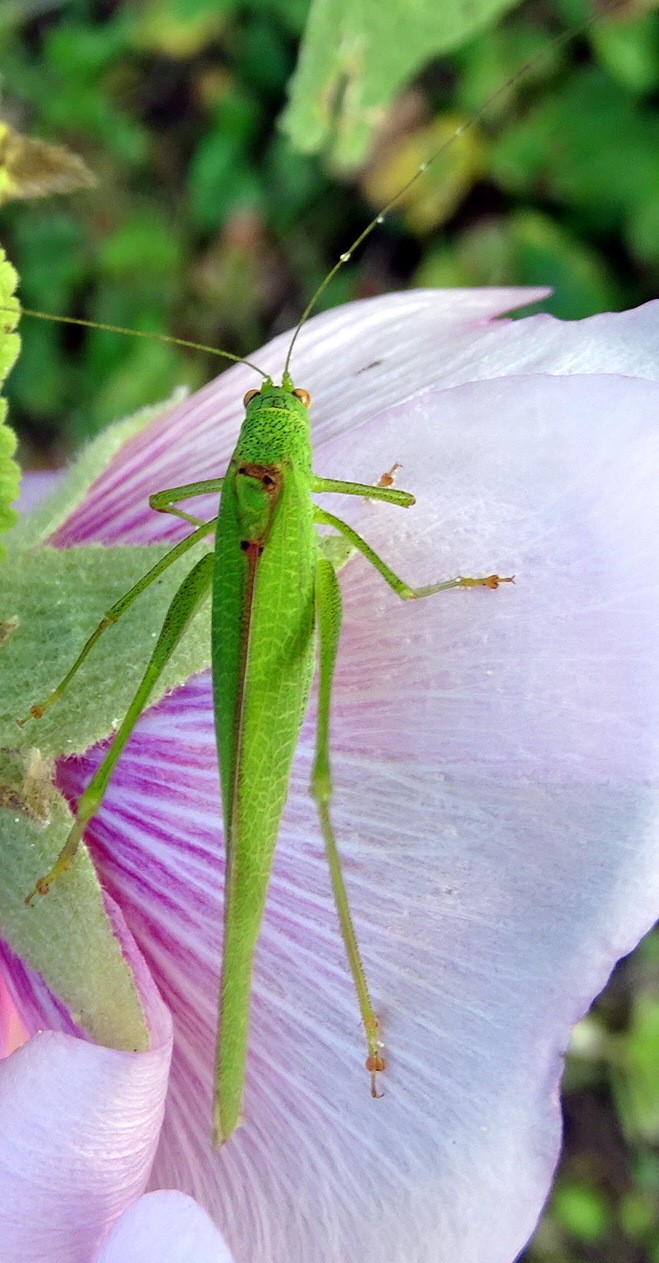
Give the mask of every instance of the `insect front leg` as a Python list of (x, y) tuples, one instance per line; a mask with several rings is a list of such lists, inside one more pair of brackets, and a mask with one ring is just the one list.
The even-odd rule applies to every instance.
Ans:
[(363, 554), (401, 599), (417, 599), (432, 595), (438, 592), (455, 588), (468, 588), (481, 586), (495, 589), (502, 583), (514, 583), (514, 576), (503, 577), (496, 574), (480, 577), (459, 576), (445, 581), (413, 588), (398, 576), (357, 532), (341, 519), (317, 507), (314, 511), (314, 521), (318, 524), (330, 525), (355, 549)]
[(37, 894), (46, 894), (51, 883), (69, 868), (74, 857), (86, 826), (98, 811), (106, 791), (111, 774), (161, 674), (183, 634), (210, 590), (214, 561), (213, 554), (207, 553), (196, 564), (176, 592), (166, 615), (164, 623), (143, 677), (125, 716), (106, 754), (80, 798), (74, 823), (63, 847), (48, 873), (39, 879), (25, 901), (29, 905)]
[(332, 790), (329, 745), (329, 725), (332, 684), (341, 622), (341, 594), (334, 567), (330, 561), (321, 556), (316, 565), (315, 606), (318, 637), (319, 672), (316, 753), (311, 782), (311, 791), (316, 803), (329, 866), (333, 892), (343, 939), (357, 995), (360, 1012), (366, 1035), (367, 1055), (365, 1065), (371, 1076), (371, 1096), (379, 1097), (375, 1077), (385, 1066), (379, 1034), (379, 1021), (372, 1005), (351, 915), (330, 813)]
[(160, 491), (152, 494), (149, 498), (149, 506), (156, 511), (172, 514), (194, 526), (204, 525), (201, 520), (173, 506), (178, 501), (220, 491), (224, 481), (224, 477), (216, 479), (200, 481)]
[[(324, 478), (312, 475), (310, 490), (315, 493), (331, 493), (353, 495), (372, 500), (378, 500), (404, 507), (409, 507), (415, 504), (415, 497), (410, 493), (395, 488), (385, 483), (365, 484)], [(397, 464), (393, 469), (401, 467)]]

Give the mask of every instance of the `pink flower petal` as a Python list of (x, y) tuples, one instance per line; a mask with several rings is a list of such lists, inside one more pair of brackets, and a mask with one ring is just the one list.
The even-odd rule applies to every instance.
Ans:
[[(421, 583), (456, 573), (517, 573), (516, 588), (447, 594), (416, 604), (400, 604), (360, 557), (342, 575), (346, 614), (333, 707), (335, 821), (365, 964), (388, 1048), (383, 1101), (369, 1098), (357, 1010), (343, 956), (315, 815), (306, 792), (313, 750), (312, 716), (305, 723), (287, 805), (256, 967), (244, 1126), (218, 1155), (209, 1151), (210, 1105), (220, 945), (222, 845), (208, 678), (200, 675), (143, 716), (88, 837), (103, 880), (119, 903), (176, 1020), (176, 1041), (166, 1117), (151, 1182), (190, 1191), (212, 1212), (239, 1260), (380, 1260), (383, 1248), (391, 1258), (508, 1263), (532, 1231), (547, 1191), (559, 1144), (558, 1082), (569, 1029), (604, 983), (613, 964), (653, 922), (659, 903), (659, 867), (656, 856), (657, 696), (656, 644), (659, 534), (656, 529), (657, 388), (650, 379), (659, 306), (567, 325), (540, 316), (514, 324), (487, 323), (502, 297), (450, 319), (447, 298), (421, 294), (357, 305), (313, 322), (300, 345), (296, 380), (314, 389), (317, 472), (368, 481), (401, 460), (400, 483), (419, 497), (411, 511), (357, 501), (333, 503), (408, 580)], [(57, 540), (156, 538), (171, 531), (167, 522), (145, 527), (144, 498), (151, 489), (221, 472), (236, 434), (239, 395), (254, 382), (239, 368), (127, 445)], [(61, 764), (60, 783), (75, 798), (100, 755)], [(269, 368), (271, 350), (254, 358)]]
[(232, 1263), (232, 1257), (217, 1230), (210, 1219), (193, 1200), (175, 1191), (163, 1191), (145, 1195), (126, 1211), (111, 1231), (94, 1258), (94, 1263), (169, 1263)]
[(8, 1055), (23, 1044), (28, 1036), (18, 1011), (11, 997), (4, 978), (0, 975), (0, 1059)]
[(142, 996), (153, 1042), (150, 1052), (138, 1054), (118, 1052), (54, 1031), (39, 1033), (0, 1064), (0, 1255), (4, 1263), (86, 1263), (108, 1226), (143, 1192), (150, 1170), (162, 1120), (171, 1051), (171, 1021), (148, 975), (142, 974)]

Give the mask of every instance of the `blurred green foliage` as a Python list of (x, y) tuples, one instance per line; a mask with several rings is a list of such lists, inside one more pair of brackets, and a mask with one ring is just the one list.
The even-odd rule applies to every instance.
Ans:
[[(21, 293), (25, 306), (177, 335), (245, 354), (294, 321), (329, 267), (410, 171), (528, 60), (545, 51), (416, 184), (409, 206), (372, 235), (351, 268), (342, 269), (323, 296), (323, 306), (405, 285), (549, 284), (557, 290), (547, 308), (566, 319), (636, 304), (655, 293), (659, 269), (659, 124), (651, 102), (659, 80), (659, 16), (627, 7), (625, 17), (604, 19), (559, 47), (554, 38), (591, 16), (586, 0), (536, 0), (423, 68), (388, 110), (372, 108), (368, 121), (381, 124), (358, 168), (338, 171), (336, 154), (344, 153), (347, 101), (367, 91), (355, 72), (329, 102), (315, 140), (325, 151), (308, 157), (295, 152), (279, 126), (307, 17), (308, 0), (82, 0), (17, 0), (0, 15), (0, 61), (3, 117), (16, 132), (63, 146), (81, 155), (99, 183), (66, 197), (10, 202), (0, 209), (0, 237), (22, 278)], [(169, 347), (24, 319), (24, 353), (9, 383), (14, 421), (22, 427), (24, 456), (39, 463), (60, 461), (71, 447), (109, 421), (166, 394), (180, 381), (194, 387), (218, 370), (217, 360)], [(327, 0), (315, 0), (313, 22), (305, 37), (305, 58), (322, 62), (322, 29), (327, 20)], [(306, 107), (298, 86), (286, 125), (302, 141)], [(391, 27), (399, 46), (405, 28), (404, 5)], [(358, 131), (365, 142), (368, 130), (361, 115)], [(304, 148), (314, 147), (309, 127)]]
[[(301, 156), (278, 127), (305, 26), (309, 0), (29, 0), (16, 0), (0, 13), (0, 60), (3, 118), (16, 133), (67, 146), (97, 175), (97, 186), (66, 197), (8, 203), (0, 209), (0, 238), (20, 273), (23, 304), (42, 310), (164, 332), (245, 353), (293, 323), (330, 266), (410, 173), (530, 59), (545, 51), (418, 182), (404, 211), (388, 218), (323, 295), (324, 306), (406, 285), (552, 284), (557, 292), (545, 308), (566, 319), (636, 304), (656, 294), (659, 271), (659, 124), (653, 105), (659, 83), (658, 13), (629, 5), (623, 18), (602, 20), (567, 44), (554, 39), (592, 15), (584, 0), (536, 0), (425, 66), (388, 109), (355, 110), (345, 72), (315, 132), (303, 113), (329, 71), (321, 48), (328, 5), (317, 0), (315, 26), (321, 46), (307, 33), (305, 56), (317, 78), (304, 93), (304, 81), (287, 116), (287, 130), (306, 151), (322, 145), (323, 153)], [(577, 1028), (565, 1083), (566, 1141), (554, 1194), (524, 1263), (659, 1263), (659, 938), (653, 937), (620, 966), (596, 1010)], [(35, 463), (58, 463), (81, 439), (185, 382), (194, 387), (218, 370), (217, 360), (174, 347), (27, 319), (23, 323), (24, 352), (8, 383), (14, 419), (21, 427), (23, 456)], [(356, 169), (339, 169), (338, 159), (366, 142), (376, 118), (381, 125)]]
[(428, 0), (410, 5), (403, 0), (383, 5), (381, 0), (312, 0), (296, 70), (289, 86), (290, 102), (280, 122), (296, 151), (312, 154), (326, 146), (340, 166), (361, 162), (373, 134), (376, 119), (382, 116), (402, 89), (435, 58), (455, 49), (516, 5), (517, 0), (471, 0), (467, 5), (458, 0), (444, 0), (441, 4)]

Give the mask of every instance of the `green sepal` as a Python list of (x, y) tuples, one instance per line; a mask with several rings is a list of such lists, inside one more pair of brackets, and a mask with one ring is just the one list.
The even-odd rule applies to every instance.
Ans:
[(85, 846), (80, 847), (69, 873), (44, 896), (37, 896), (34, 906), (26, 906), (25, 899), (38, 877), (46, 873), (61, 848), (72, 823), (71, 811), (50, 780), (51, 767), (35, 752), (26, 757), (3, 751), (0, 755), (0, 851), (2, 875), (0, 886), (0, 932), (23, 962), (40, 972), (49, 988), (67, 1006), (76, 1024), (98, 1043), (117, 1049), (140, 1051), (149, 1047), (148, 1031), (136, 984), (104, 907), (98, 880)]
[[(31, 719), (20, 728), (16, 721), (28, 715), (31, 705), (41, 703), (66, 673), (107, 609), (150, 569), (167, 550), (165, 546), (105, 547), (98, 545), (67, 549), (39, 548), (32, 552), (12, 553), (0, 572), (0, 667), (0, 748), (24, 749), (37, 745), (45, 756), (78, 754), (112, 733), (126, 711), (146, 665), (174, 591), (208, 545), (198, 545), (168, 569), (101, 638), (62, 697), (39, 720)], [(204, 609), (190, 627), (160, 679), (153, 698), (154, 703), (167, 692), (210, 665), (209, 615)]]
[[(24, 898), (53, 863), (73, 824), (70, 809), (52, 782), (55, 756), (80, 753), (112, 733), (126, 710), (141, 677), (173, 592), (208, 544), (199, 545), (162, 575), (115, 626), (108, 628), (63, 697), (40, 719), (17, 724), (64, 676), (104, 613), (168, 551), (169, 546), (115, 547), (92, 546), (61, 549), (38, 545), (68, 517), (116, 451), (175, 400), (145, 410), (112, 428), (91, 443), (51, 498), (9, 534), (9, 555), (0, 568), (0, 748), (0, 850), (3, 878), (0, 894), (0, 931), (23, 961), (40, 972), (51, 989), (68, 1008), (77, 1024), (99, 1044), (136, 1051), (148, 1047), (148, 1033), (135, 981), (106, 913), (96, 873), (83, 843), (68, 874), (28, 908)], [(154, 692), (154, 700), (209, 665), (210, 635), (203, 612), (187, 633)]]

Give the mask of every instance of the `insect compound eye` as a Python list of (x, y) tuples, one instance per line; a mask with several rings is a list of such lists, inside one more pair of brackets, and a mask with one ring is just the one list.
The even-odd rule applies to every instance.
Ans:
[(244, 395), (243, 402), (244, 407), (247, 407), (250, 402), (258, 395), (260, 394), (260, 391), (256, 389), (251, 389)]
[(292, 394), (302, 402), (304, 406), (308, 408), (311, 402), (311, 397), (308, 391), (304, 389), (294, 389)]

